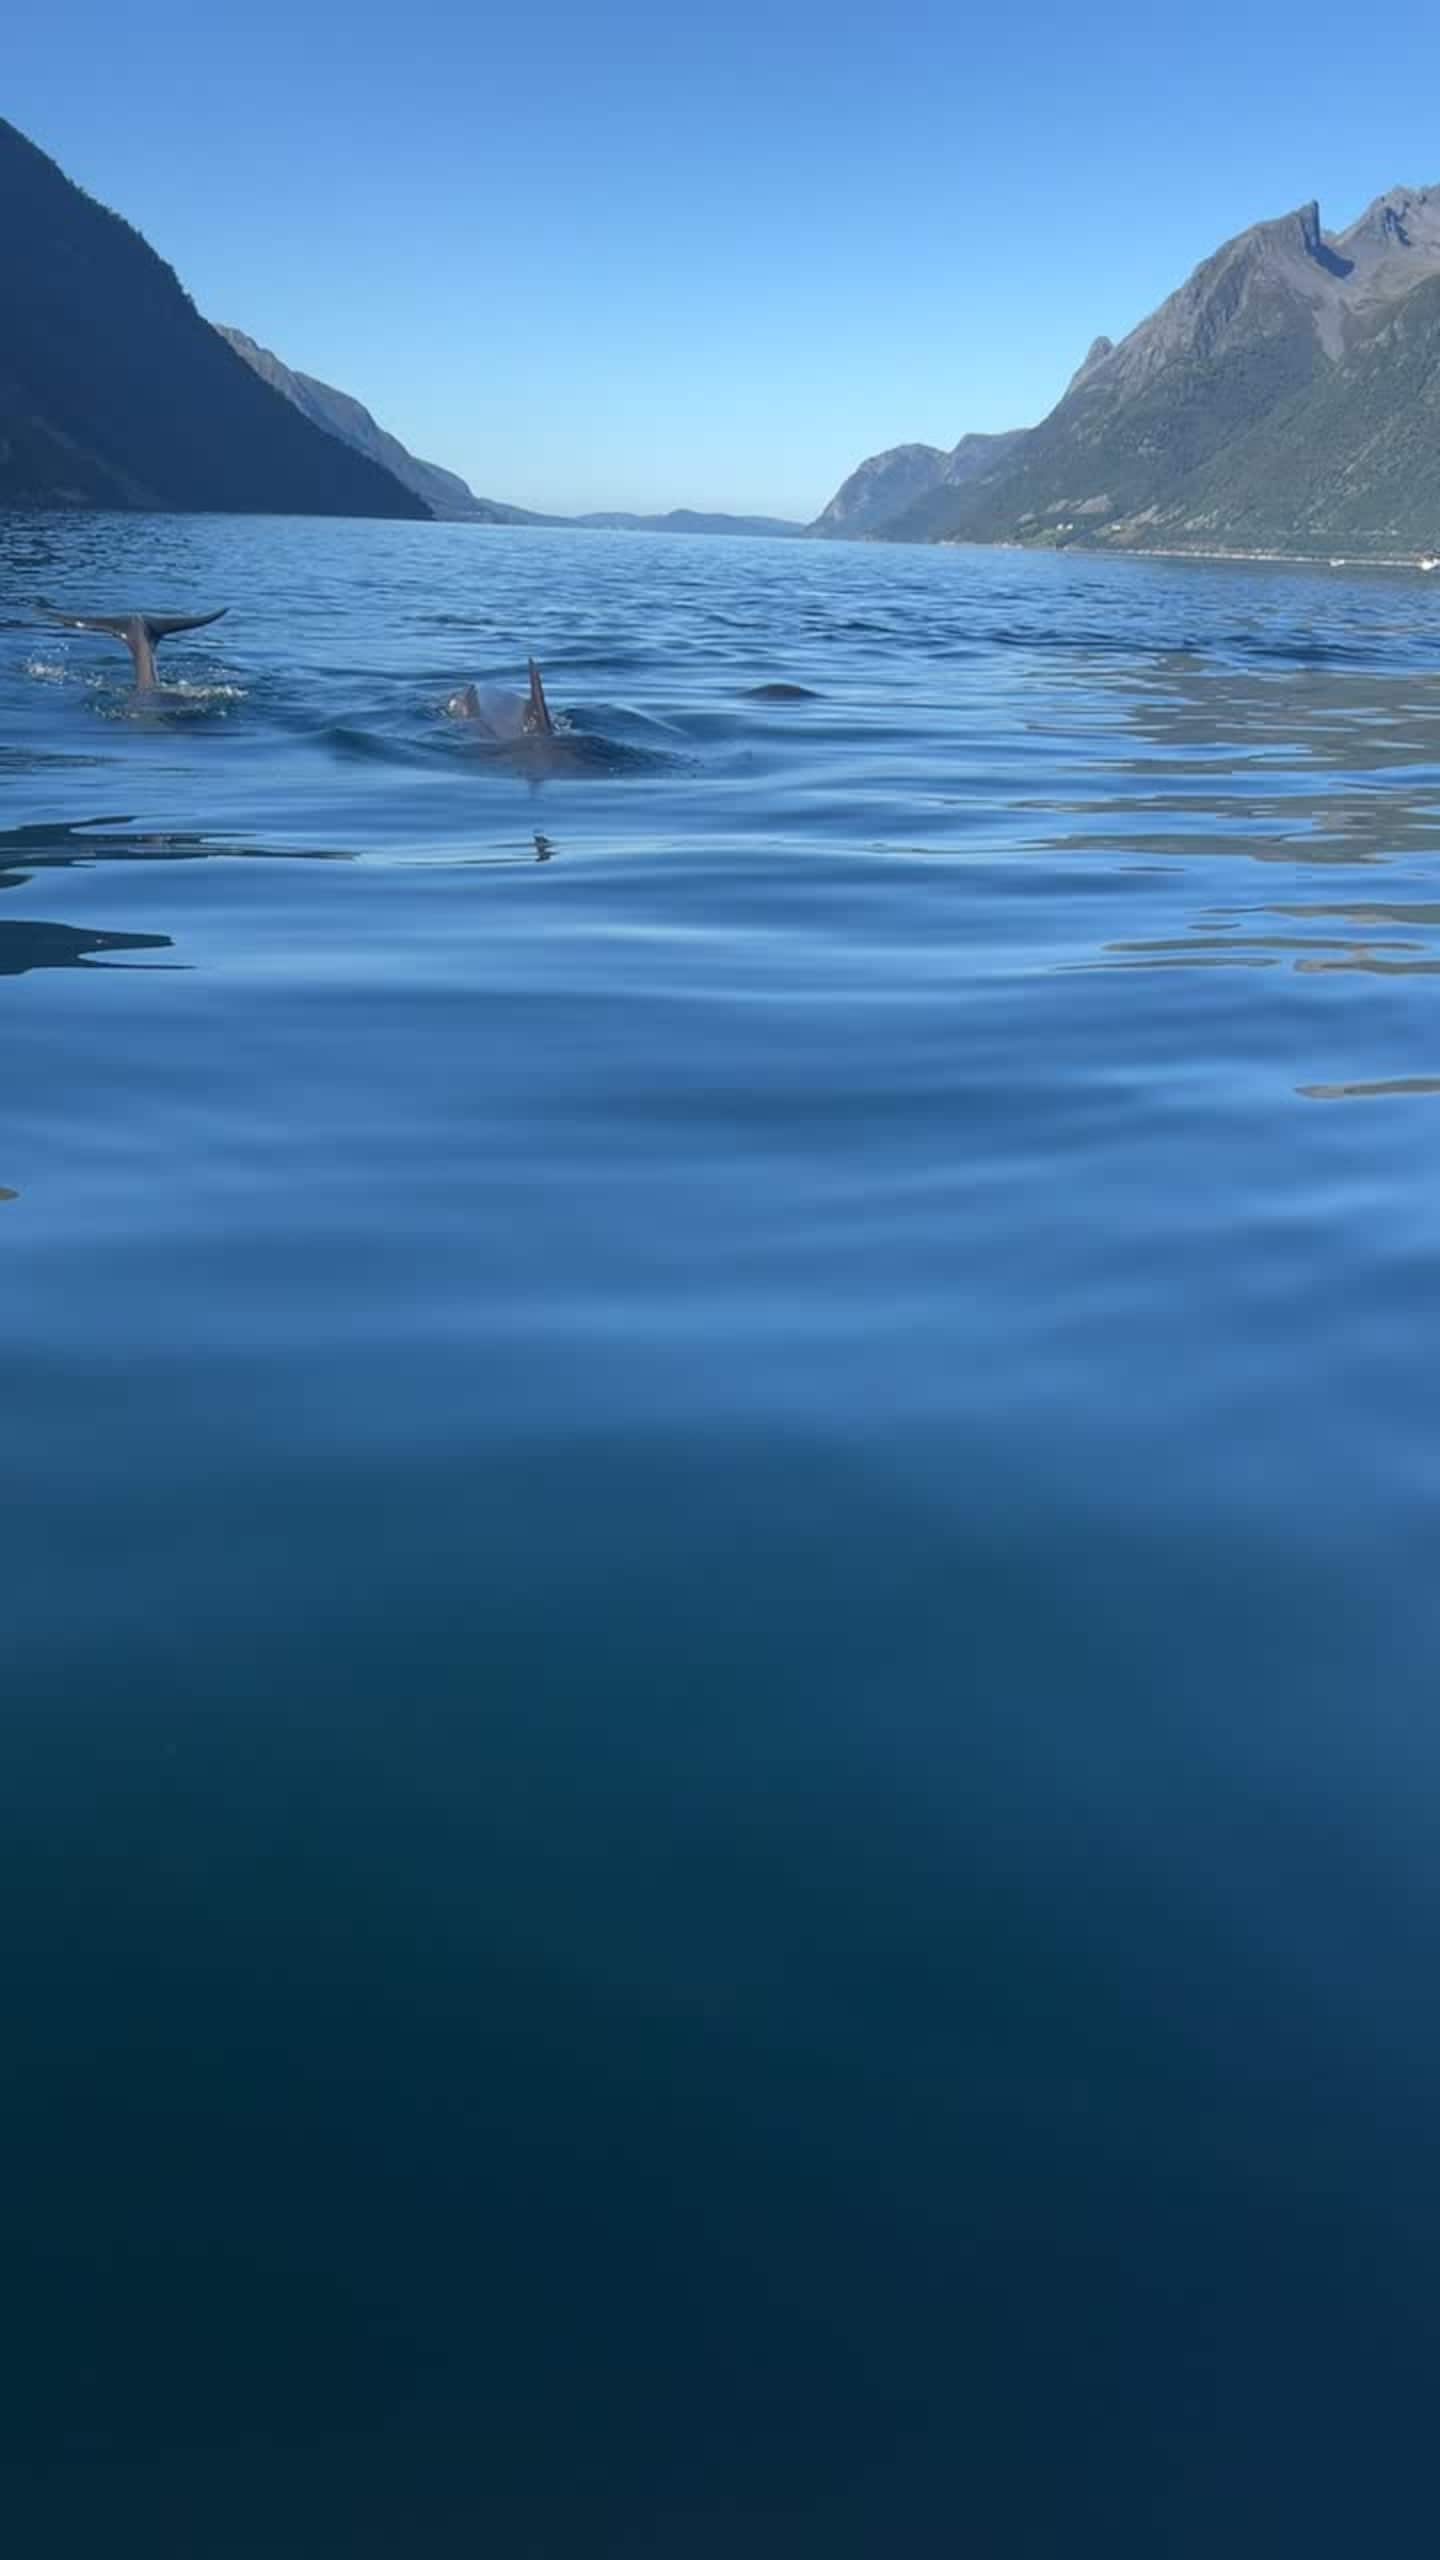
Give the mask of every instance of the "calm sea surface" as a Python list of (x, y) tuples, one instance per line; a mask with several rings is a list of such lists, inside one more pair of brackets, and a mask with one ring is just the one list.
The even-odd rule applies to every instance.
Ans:
[[(1431, 2549), (1440, 2286), (1440, 582), (1416, 576), (471, 529), (103, 518), (0, 525), (0, 1244), (5, 1481), (0, 1816), (4, 2247), (0, 2515), (15, 2560), (1230, 2560)], [(172, 693), (137, 709), (118, 648), (26, 626), (29, 597), (233, 610), (161, 658)], [(442, 706), (466, 677), (518, 680), (532, 648), (571, 727), (555, 771), (486, 751)]]

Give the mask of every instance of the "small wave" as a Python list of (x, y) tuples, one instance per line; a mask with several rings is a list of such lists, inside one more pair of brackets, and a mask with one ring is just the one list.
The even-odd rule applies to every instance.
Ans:
[(224, 714), (233, 705), (248, 699), (250, 688), (224, 676), (170, 678), (146, 691), (139, 691), (119, 669), (77, 666), (66, 656), (48, 657), (34, 652), (20, 661), (20, 672), (32, 681), (58, 685), (77, 685), (90, 697), (102, 718), (151, 716), (168, 708)]
[(573, 732), (564, 736), (561, 742), (567, 751), (574, 771), (638, 775), (674, 772), (685, 769), (687, 759), (673, 752), (587, 732)]
[(638, 775), (683, 770), (691, 760), (672, 749), (617, 736), (591, 723), (603, 715), (608, 722), (643, 732), (647, 737), (675, 735), (669, 725), (616, 706), (579, 706), (555, 713), (553, 730), (548, 736), (527, 733), (511, 738), (496, 738), (467, 717), (454, 693), (432, 708), (431, 716), (441, 729), (434, 742), (443, 754), (463, 756), (467, 764), (535, 779), (581, 775)]
[(552, 735), (499, 741), (470, 733), (464, 722), (457, 722), (441, 743), (443, 753), (462, 756), (470, 767), (536, 779), (561, 778), (588, 775), (637, 776), (682, 771), (688, 760), (673, 753), (558, 725)]
[(93, 716), (108, 723), (143, 729), (168, 729), (227, 719), (234, 701), (244, 697), (229, 688), (192, 688), (172, 685), (139, 694), (106, 684), (92, 687), (93, 698), (90, 706)]
[(329, 722), (314, 733), (335, 756), (350, 761), (388, 765), (413, 765), (425, 761), (425, 750), (422, 744), (383, 734), (376, 730), (343, 722)]
[(1292, 633), (1275, 637), (1245, 636), (1214, 643), (1214, 655), (1227, 656), (1242, 663), (1280, 668), (1332, 667), (1369, 669), (1384, 661), (1387, 653), (1377, 647), (1308, 639)]

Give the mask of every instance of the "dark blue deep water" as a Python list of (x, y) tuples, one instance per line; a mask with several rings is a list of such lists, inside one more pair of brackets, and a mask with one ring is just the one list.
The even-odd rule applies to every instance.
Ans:
[[(0, 529), (0, 1240), (4, 1413), (0, 2529), (16, 2560), (1206, 2560), (1431, 2548), (1440, 2244), (1440, 584), (1418, 576), (433, 528), (96, 519)], [(29, 596), (233, 609), (161, 660), (174, 692), (137, 711), (118, 649), (26, 627)], [(571, 725), (555, 770), (489, 753), (442, 710), (465, 677), (516, 678), (533, 648)]]

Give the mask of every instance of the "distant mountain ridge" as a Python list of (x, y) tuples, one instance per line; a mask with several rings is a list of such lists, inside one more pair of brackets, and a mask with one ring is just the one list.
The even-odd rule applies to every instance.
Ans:
[(1325, 233), (1315, 203), (1255, 226), (1225, 243), (1119, 345), (1098, 339), (1054, 410), (999, 460), (957, 487), (938, 477), (871, 529), (889, 538), (976, 540), (1118, 548), (1270, 549), (1317, 553), (1440, 552), (1440, 188), (1398, 188), (1380, 197), (1344, 232)]
[(171, 270), (131, 226), (90, 198), (16, 128), (0, 119), (0, 237), (12, 246), (0, 264), (0, 504), (320, 513), (423, 518), (426, 502), (370, 457), (325, 435), (255, 375), (201, 318)]
[(619, 511), (591, 513), (572, 518), (541, 514), (475, 495), (459, 475), (416, 457), (354, 397), (288, 364), (238, 328), (216, 324), (221, 338), (268, 383), (326, 433), (367, 454), (423, 499), (437, 518), (490, 524), (567, 525), (588, 529), (641, 530), (696, 534), (798, 535), (806, 529), (799, 523), (774, 518), (739, 516), (678, 509), (656, 516)]
[(619, 512), (588, 513), (566, 521), (587, 529), (638, 530), (702, 535), (753, 535), (794, 538), (808, 529), (798, 521), (761, 516), (734, 515), (681, 508), (654, 515)]
[(856, 537), (882, 530), (922, 499), (942, 489), (962, 487), (1004, 464), (1027, 431), (1020, 430), (996, 434), (968, 434), (950, 451), (923, 444), (904, 444), (869, 458), (850, 475), (809, 529), (815, 535)]
[(494, 523), (548, 523), (556, 520), (475, 495), (459, 475), (412, 455), (397, 437), (380, 427), (369, 410), (354, 397), (310, 375), (292, 368), (241, 330), (217, 323), (218, 334), (258, 375), (326, 433), (377, 462), (423, 501), (436, 518)]

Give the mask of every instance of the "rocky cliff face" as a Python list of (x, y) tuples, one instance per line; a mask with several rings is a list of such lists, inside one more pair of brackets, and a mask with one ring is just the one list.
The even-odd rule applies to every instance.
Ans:
[(257, 377), (199, 316), (171, 271), (130, 226), (89, 198), (12, 126), (0, 120), (0, 237), (13, 245), (0, 265), (0, 505), (138, 507), (425, 517), (426, 504), (375, 461), (326, 435)]
[(460, 476), (412, 455), (395, 436), (382, 428), (367, 409), (354, 397), (308, 374), (294, 370), (239, 329), (219, 325), (218, 334), (266, 382), (323, 431), (376, 462), (423, 501), (431, 513), (440, 518), (498, 523), (551, 521), (518, 508), (476, 496)]

